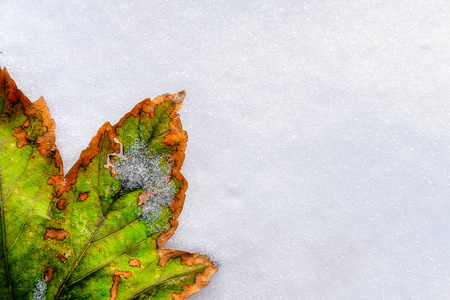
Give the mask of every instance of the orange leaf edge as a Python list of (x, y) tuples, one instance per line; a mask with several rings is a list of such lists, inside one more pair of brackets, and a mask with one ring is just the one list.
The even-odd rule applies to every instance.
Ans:
[(202, 264), (206, 266), (203, 272), (198, 274), (195, 278), (195, 282), (191, 284), (187, 285), (183, 285), (183, 290), (180, 294), (176, 293), (171, 294), (174, 300), (183, 300), (196, 293), (202, 288), (206, 286), (210, 283), (209, 279), (214, 273), (218, 271), (217, 266), (205, 255), (198, 253), (190, 253), (183, 251), (171, 249), (159, 249), (158, 254), (160, 257), (159, 265), (164, 268), (167, 261), (173, 258), (181, 257), (183, 264), (190, 266), (194, 264)]

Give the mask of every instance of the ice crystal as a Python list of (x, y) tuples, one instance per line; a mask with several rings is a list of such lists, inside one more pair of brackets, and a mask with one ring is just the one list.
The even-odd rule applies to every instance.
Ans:
[(34, 292), (32, 300), (43, 300), (47, 298), (45, 296), (47, 288), (47, 284), (43, 278), (40, 278), (36, 280), (36, 282)]
[(148, 223), (154, 221), (160, 214), (163, 205), (170, 205), (173, 200), (175, 193), (175, 186), (171, 179), (171, 170), (173, 163), (169, 162), (167, 156), (155, 153), (148, 150), (148, 139), (141, 137), (137, 137), (135, 141), (125, 150), (121, 149), (121, 153), (115, 155), (120, 159), (111, 165), (121, 182), (123, 188), (133, 190), (141, 189), (145, 190), (148, 197), (145, 202), (141, 207), (141, 218)]

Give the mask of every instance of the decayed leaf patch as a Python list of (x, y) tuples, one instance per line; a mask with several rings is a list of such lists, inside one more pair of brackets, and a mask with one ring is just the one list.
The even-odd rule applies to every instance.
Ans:
[(0, 240), (1, 256), (0, 293), (10, 299), (75, 299), (79, 298), (108, 299), (185, 299), (209, 283), (209, 279), (217, 269), (206, 256), (161, 248), (176, 230), (185, 198), (187, 183), (181, 172), (187, 139), (177, 112), (182, 106), (184, 92), (159, 96), (152, 100), (146, 99), (138, 104), (115, 125), (104, 123), (67, 175), (63, 176), (62, 160), (55, 145), (55, 126), (43, 98), (31, 103), (15, 85), (4, 68), (0, 73), (0, 131), (1, 135), (0, 150), (0, 200), (2, 236)]
[(141, 264), (139, 260), (137, 259), (130, 259), (128, 263), (130, 265), (128, 266), (135, 267), (141, 267)]
[(44, 239), (51, 238), (49, 239), (54, 239), (62, 241), (66, 238), (69, 233), (63, 229), (47, 228), (46, 227), (45, 232)]

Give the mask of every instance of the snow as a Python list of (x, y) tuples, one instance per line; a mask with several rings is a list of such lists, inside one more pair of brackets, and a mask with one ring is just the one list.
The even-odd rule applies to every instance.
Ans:
[[(163, 206), (169, 206), (172, 202), (176, 193), (175, 186), (171, 179), (171, 170), (173, 163), (168, 161), (168, 157), (155, 153), (148, 153), (148, 136), (138, 136), (132, 144), (124, 151), (122, 143), (118, 154), (113, 153), (107, 156), (111, 161), (112, 157), (117, 156), (118, 160), (113, 163), (111, 167), (125, 189), (134, 190), (143, 189), (147, 194), (145, 201), (141, 207), (141, 217), (148, 223), (154, 221), (160, 214)], [(104, 167), (110, 167), (109, 162)]]
[(107, 120), (114, 124), (139, 101), (165, 93), (187, 90), (180, 118), (190, 137), (183, 172), (189, 183), (186, 201), (177, 231), (166, 247), (207, 253), (221, 265), (210, 285), (191, 299), (450, 299), (450, 200), (450, 84), (450, 3), (445, 0), (404, 1), (150, 1), (22, 1), (2, 0), (0, 9), (0, 66), (6, 66), (24, 93), (32, 100), (44, 95), (56, 123), (58, 144), (67, 171), (100, 126)]
[(38, 278), (36, 281), (32, 300), (45, 300), (46, 298), (47, 284), (45, 280), (41, 278)]

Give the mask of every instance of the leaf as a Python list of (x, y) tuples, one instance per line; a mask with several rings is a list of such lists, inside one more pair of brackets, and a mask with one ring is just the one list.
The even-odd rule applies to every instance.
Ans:
[(1, 216), (0, 299), (185, 299), (209, 283), (209, 279), (217, 270), (213, 263), (203, 255), (162, 248), (175, 231), (185, 198), (187, 183), (181, 172), (188, 135), (182, 129), (177, 111), (182, 105), (184, 92), (159, 96), (152, 100), (146, 99), (138, 104), (115, 125), (104, 123), (70, 171), (64, 177), (61, 157), (55, 145), (55, 125), (42, 97), (32, 104), (16, 86), (5, 69), (0, 70), (0, 115), (1, 147), (0, 164)]

